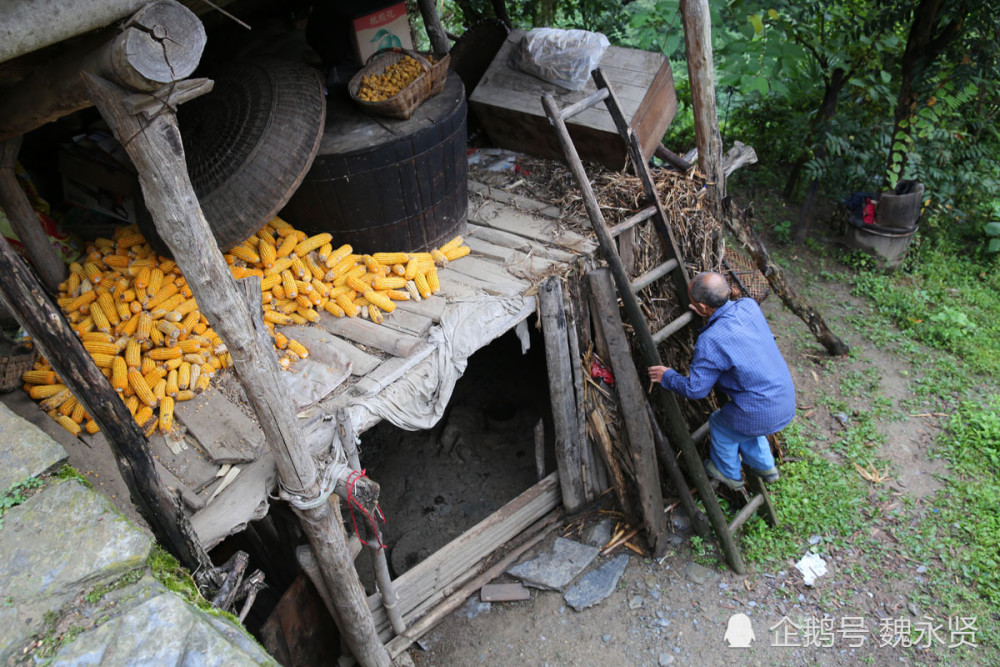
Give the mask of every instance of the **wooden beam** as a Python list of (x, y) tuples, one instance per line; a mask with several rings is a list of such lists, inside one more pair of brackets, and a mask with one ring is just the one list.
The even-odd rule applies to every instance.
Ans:
[(76, 0), (69, 4), (62, 0), (5, 0), (3, 4), (4, 19), (0, 24), (0, 63), (93, 30), (104, 27), (128, 16), (146, 4), (146, 0)]
[(656, 458), (653, 432), (645, 407), (647, 399), (640, 382), (621, 320), (616, 294), (610, 273), (607, 269), (598, 269), (589, 274), (591, 293), (596, 308), (595, 319), (603, 332), (609, 348), (609, 362), (615, 377), (623, 418), (628, 436), (640, 507), (643, 517), (648, 540), (657, 558), (666, 550), (664, 507)]
[(22, 242), (25, 252), (45, 286), (52, 295), (58, 293), (58, 285), (67, 277), (67, 267), (58, 255), (41, 227), (36, 213), (17, 180), (14, 169), (17, 157), (22, 141), (19, 136), (0, 143), (0, 208), (4, 209), (14, 231)]
[(274, 455), (283, 496), (293, 507), (309, 539), (343, 623), (342, 628), (356, 658), (363, 665), (389, 666), (390, 660), (375, 631), (374, 623), (344, 539), (328, 502), (315, 502), (323, 497), (317, 467), (304, 442), (292, 404), (283, 393), (284, 384), (273, 346), (262, 319), (260, 281), (256, 276), (246, 279), (237, 287), (200, 206), (189, 177), (176, 116), (170, 109), (148, 120), (127, 113), (124, 99), (129, 93), (112, 83), (86, 74), (88, 86), (98, 110), (124, 146), (137, 169), (144, 198), (158, 232), (176, 260), (206, 318), (225, 343), (233, 359), (234, 368)]
[[(198, 65), (207, 39), (203, 25), (193, 12), (173, 0), (158, 0), (145, 5), (128, 20), (118, 35), (96, 47), (90, 40), (42, 66), (17, 84), (5, 90), (0, 99), (0, 140), (24, 134), (47, 123), (91, 105), (89, 94), (80, 73), (88, 72), (133, 90), (153, 91), (188, 77)], [(70, 11), (68, 6), (56, 12), (58, 17)], [(35, 8), (40, 16), (43, 9)], [(89, 3), (70, 3), (74, 6)]]
[(715, 90), (715, 77), (711, 37), (711, 23), (708, 0), (681, 0), (680, 5), (683, 23), (697, 145), (699, 152), (699, 167), (709, 183), (709, 198), (718, 205), (726, 195), (725, 176), (722, 167), (722, 143), (717, 116)]
[(555, 451), (564, 507), (569, 512), (574, 512), (586, 502), (585, 481), (581, 473), (581, 448), (587, 441), (580, 442), (580, 429), (572, 368), (572, 364), (580, 362), (570, 358), (567, 318), (563, 299), (562, 280), (559, 276), (550, 276), (540, 283), (538, 291), (549, 381), (549, 389), (555, 434)]
[(66, 386), (98, 424), (111, 448), (133, 503), (149, 525), (156, 539), (187, 567), (193, 570), (212, 564), (202, 548), (175, 495), (170, 493), (157, 473), (148, 441), (123, 402), (97, 367), (56, 304), (46, 295), (41, 285), (7, 241), (0, 235), (0, 295), (4, 304), (29, 334)]

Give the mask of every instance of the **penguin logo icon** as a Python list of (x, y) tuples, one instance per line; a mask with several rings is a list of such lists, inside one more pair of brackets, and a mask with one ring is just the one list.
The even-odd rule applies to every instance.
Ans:
[(756, 640), (750, 619), (746, 614), (740, 613), (736, 613), (730, 617), (724, 639), (730, 648), (746, 648), (750, 647), (751, 642)]

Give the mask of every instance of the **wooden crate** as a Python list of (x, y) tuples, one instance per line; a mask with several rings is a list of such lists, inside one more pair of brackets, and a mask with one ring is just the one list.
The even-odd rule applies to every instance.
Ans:
[[(546, 92), (552, 92), (561, 108), (585, 97), (596, 89), (592, 80), (582, 91), (569, 91), (514, 68), (511, 64), (511, 56), (525, 32), (515, 30), (508, 37), (470, 97), (470, 106), (495, 146), (547, 158), (562, 159), (563, 154), (541, 104), (541, 95)], [(617, 47), (608, 47), (600, 64), (637, 136), (647, 158), (651, 156), (677, 111), (677, 100), (669, 61), (661, 54)], [(583, 160), (597, 162), (614, 169), (624, 166), (626, 151), (603, 102), (571, 119), (567, 125)]]

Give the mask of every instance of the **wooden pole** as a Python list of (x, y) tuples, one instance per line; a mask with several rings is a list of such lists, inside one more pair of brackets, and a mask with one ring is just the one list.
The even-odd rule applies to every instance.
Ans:
[(355, 656), (362, 665), (389, 666), (389, 656), (377, 636), (374, 622), (342, 533), (338, 528), (315, 464), (304, 441), (291, 400), (284, 394), (279, 365), (261, 315), (260, 281), (255, 277), (242, 281), (246, 289), (243, 299), (216, 243), (189, 178), (175, 113), (168, 107), (148, 120), (127, 113), (124, 100), (128, 92), (107, 81), (85, 74), (94, 103), (135, 164), (146, 203), (159, 234), (175, 258), (205, 317), (227, 345), (238, 377), (275, 458), (280, 488), (302, 523), (341, 616), (344, 632)]
[(555, 434), (555, 450), (564, 507), (569, 512), (574, 512), (584, 504), (586, 497), (583, 478), (581, 472), (581, 456), (580, 447), (585, 443), (580, 443), (576, 399), (573, 392), (574, 383), (568, 346), (567, 320), (563, 302), (562, 279), (558, 276), (549, 276), (538, 285), (538, 293), (549, 378), (549, 387)]
[(697, 146), (699, 153), (699, 166), (709, 184), (708, 188), (710, 199), (718, 205), (726, 195), (725, 176), (722, 167), (722, 143), (717, 117), (713, 57), (711, 37), (711, 23), (708, 0), (680, 0), (680, 6), (683, 22)]
[(89, 72), (133, 90), (153, 91), (188, 77), (198, 65), (207, 39), (203, 25), (193, 12), (173, 0), (158, 0), (144, 6), (127, 21), (119, 34), (95, 48), (91, 40), (43, 65), (17, 84), (5, 90), (0, 100), (0, 140), (24, 134), (51, 121), (92, 105), (81, 72)]
[(26, 253), (42, 282), (52, 295), (58, 293), (58, 286), (67, 276), (67, 266), (58, 255), (43, 231), (29, 200), (18, 182), (14, 171), (16, 160), (22, 141), (22, 137), (18, 136), (0, 143), (0, 205), (4, 210), (14, 231), (22, 242)]
[(436, 4), (435, 0), (418, 0), (418, 5), (428, 37), (430, 41), (433, 53), (438, 54), (444, 54), (450, 52), (450, 47), (447, 36), (436, 10)]
[(610, 363), (614, 374), (624, 422), (629, 440), (629, 448), (638, 489), (637, 493), (648, 539), (656, 558), (666, 550), (664, 507), (656, 458), (652, 428), (645, 407), (647, 399), (639, 380), (622, 324), (614, 287), (610, 273), (607, 269), (598, 269), (589, 274), (591, 292), (596, 309), (596, 320), (603, 331), (609, 347)]
[(746, 249), (754, 259), (760, 272), (766, 277), (770, 286), (779, 296), (787, 307), (804, 321), (817, 340), (824, 346), (831, 355), (840, 356), (848, 354), (850, 347), (830, 331), (821, 314), (804, 301), (786, 281), (782, 269), (771, 258), (767, 249), (749, 223), (749, 209), (740, 211), (734, 202), (727, 199), (723, 206), (722, 220), (726, 228)]
[(148, 441), (126, 406), (97, 367), (56, 304), (46, 295), (41, 285), (21, 258), (5, 239), (0, 236), (0, 297), (13, 315), (29, 334), (66, 386), (98, 424), (111, 448), (120, 472), (129, 490), (131, 499), (159, 542), (191, 570), (211, 566), (210, 560), (202, 548), (181, 507), (178, 498), (170, 493), (157, 474)]

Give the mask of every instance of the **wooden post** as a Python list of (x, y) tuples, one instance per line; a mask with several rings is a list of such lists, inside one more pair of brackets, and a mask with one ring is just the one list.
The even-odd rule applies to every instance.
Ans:
[(711, 38), (711, 23), (708, 0), (681, 0), (680, 5), (683, 22), (697, 144), (699, 155), (699, 166), (709, 183), (708, 188), (710, 199), (718, 205), (726, 195), (725, 176), (722, 167), (722, 142), (717, 118), (713, 56)]
[(570, 296), (572, 289), (563, 295), (566, 297), (564, 302), (567, 321), (567, 333), (575, 399), (575, 413), (577, 425), (577, 438), (585, 472), (584, 477), (585, 496), (588, 502), (593, 500), (608, 487), (607, 471), (600, 456), (595, 456), (594, 448), (589, 443), (586, 430), (586, 413), (582, 361), (578, 333), (578, 324), (574, 302)]
[(115, 461), (130, 492), (131, 499), (159, 542), (191, 570), (212, 565), (194, 533), (176, 497), (169, 492), (157, 474), (148, 441), (126, 406), (97, 367), (56, 304), (45, 293), (42, 287), (21, 258), (5, 239), (0, 238), (0, 297), (13, 315), (29, 334), (59, 376), (61, 381), (83, 405), (100, 427), (115, 456)]
[(603, 332), (609, 346), (610, 362), (615, 378), (623, 417), (628, 436), (640, 507), (644, 520), (648, 540), (656, 557), (661, 556), (667, 546), (664, 537), (666, 529), (652, 427), (646, 412), (647, 398), (640, 383), (621, 321), (617, 300), (610, 272), (606, 269), (598, 269), (589, 274), (591, 292), (596, 308), (595, 318)]
[(114, 84), (85, 74), (94, 103), (125, 148), (136, 167), (146, 203), (159, 234), (177, 262), (201, 310), (228, 347), (238, 377), (274, 455), (281, 490), (299, 517), (338, 609), (348, 643), (361, 665), (389, 666), (389, 655), (377, 637), (374, 622), (343, 536), (337, 526), (315, 465), (304, 442), (291, 399), (284, 395), (278, 362), (261, 316), (260, 280), (254, 277), (243, 281), (247, 293), (242, 297), (215, 241), (189, 178), (175, 113), (168, 107), (148, 120), (127, 113), (124, 102), (127, 92)]
[(132, 90), (153, 91), (189, 76), (198, 65), (207, 39), (203, 25), (193, 12), (173, 0), (158, 0), (145, 5), (126, 22), (121, 33), (96, 48), (89, 41), (36, 69), (32, 74), (8, 89), (0, 97), (0, 140), (26, 133), (47, 123), (91, 105), (88, 91), (80, 72), (88, 72), (112, 81)]
[(13, 229), (21, 241), (27, 255), (46, 288), (53, 294), (58, 293), (58, 285), (67, 277), (67, 267), (50, 243), (40, 225), (36, 214), (23, 190), (17, 180), (14, 169), (22, 138), (18, 136), (0, 143), (0, 206), (4, 209)]
[(436, 54), (443, 54), (450, 52), (450, 46), (444, 29), (436, 10), (436, 4), (435, 0), (418, 0), (418, 5), (428, 37), (431, 43), (432, 51)]
[(574, 383), (568, 346), (567, 323), (563, 300), (562, 279), (558, 276), (549, 276), (538, 285), (538, 293), (548, 370), (550, 395), (555, 435), (555, 450), (564, 506), (568, 512), (573, 512), (580, 508), (586, 500), (583, 478), (581, 472), (581, 457), (579, 436), (577, 405), (573, 389)]

